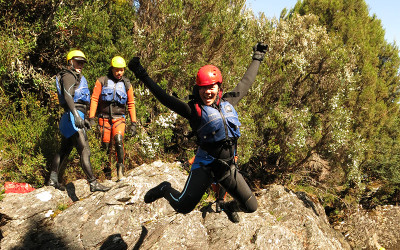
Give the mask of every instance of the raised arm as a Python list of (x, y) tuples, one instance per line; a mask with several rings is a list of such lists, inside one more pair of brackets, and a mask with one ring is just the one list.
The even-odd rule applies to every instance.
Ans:
[(150, 78), (140, 62), (140, 59), (137, 57), (135, 57), (129, 62), (128, 67), (129, 69), (134, 72), (135, 76), (143, 82), (149, 89), (158, 100), (164, 105), (178, 114), (182, 116), (187, 119), (190, 119), (191, 111), (190, 106), (186, 103), (179, 99), (169, 94)]
[(268, 49), (268, 45), (262, 43), (258, 43), (253, 47), (254, 53), (252, 58), (253, 60), (242, 79), (241, 80), (238, 84), (232, 91), (232, 92), (237, 93), (237, 94), (224, 98), (228, 101), (234, 106), (245, 96), (254, 82), (258, 72), (259, 67), (263, 59), (265, 54)]

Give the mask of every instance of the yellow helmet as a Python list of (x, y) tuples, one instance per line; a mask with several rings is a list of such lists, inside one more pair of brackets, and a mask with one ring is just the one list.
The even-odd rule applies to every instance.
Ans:
[(83, 52), (79, 50), (71, 50), (67, 55), (67, 62), (72, 59), (77, 60), (81, 60), (85, 62), (87, 62), (87, 60)]
[(120, 56), (116, 56), (112, 58), (111, 62), (111, 66), (115, 68), (124, 68), (126, 67), (126, 63), (124, 59)]

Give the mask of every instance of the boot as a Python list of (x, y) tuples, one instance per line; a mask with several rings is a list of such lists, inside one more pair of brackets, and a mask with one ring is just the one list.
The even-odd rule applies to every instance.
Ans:
[(234, 223), (238, 223), (240, 222), (240, 218), (237, 212), (226, 210), (225, 209), (225, 213), (227, 214), (229, 220)]
[(117, 170), (117, 175), (118, 181), (122, 180), (124, 177), (124, 168), (125, 168), (123, 163), (118, 163), (116, 164)]
[(240, 218), (237, 212), (237, 211), (241, 211), (237, 209), (238, 207), (235, 201), (231, 201), (229, 202), (221, 202), (220, 205), (221, 209), (222, 207), (222, 211), (224, 211), (228, 217), (229, 220), (234, 223), (238, 223), (240, 222)]
[(101, 184), (95, 179), (95, 180), (89, 182), (90, 187), (90, 191), (93, 192), (98, 191), (105, 192), (111, 189), (110, 187), (107, 187)]
[(221, 204), (222, 202), (223, 204), (223, 200), (221, 200), (217, 199), (215, 203), (216, 203), (216, 207), (215, 211), (216, 213), (220, 213), (222, 211)]
[(168, 182), (164, 181), (157, 186), (151, 189), (145, 194), (144, 198), (144, 202), (147, 203), (151, 203), (158, 199), (163, 197), (165, 193), (171, 186), (172, 185)]
[(53, 171), (51, 171), (49, 181), (48, 179), (47, 186), (53, 186), (53, 187), (62, 191), (66, 191), (65, 186), (61, 185), (58, 181), (58, 173), (57, 173)]

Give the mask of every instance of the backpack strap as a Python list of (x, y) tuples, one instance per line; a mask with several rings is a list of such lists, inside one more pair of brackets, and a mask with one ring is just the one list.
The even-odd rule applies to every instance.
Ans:
[(196, 113), (198, 118), (201, 118), (202, 111), (201, 106), (197, 100), (196, 102), (196, 99), (194, 95), (189, 95), (189, 99), (190, 99), (189, 105), (191, 105), (194, 109)]
[(197, 103), (193, 104), (195, 105), (195, 109), (198, 116), (200, 118), (202, 114), (202, 110), (200, 105)]

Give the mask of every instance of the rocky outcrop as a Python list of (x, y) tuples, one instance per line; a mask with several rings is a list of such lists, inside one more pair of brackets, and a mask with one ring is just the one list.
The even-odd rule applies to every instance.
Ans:
[(369, 210), (362, 209), (361, 207), (354, 211), (343, 221), (333, 227), (342, 233), (353, 249), (370, 249), (387, 250), (391, 249), (396, 250), (400, 249), (400, 208), (397, 206), (388, 205), (384, 206), (379, 206), (373, 209)]
[(0, 204), (1, 249), (206, 249), (351, 249), (344, 236), (332, 228), (329, 224), (323, 208), (318, 204), (309, 199), (305, 193), (295, 193), (275, 184), (266, 189), (257, 192), (259, 207), (255, 213), (249, 214), (240, 213), (241, 221), (236, 224), (230, 222), (225, 213), (214, 213), (214, 206), (205, 206), (185, 215), (176, 213), (163, 198), (151, 204), (145, 204), (142, 199), (146, 191), (164, 180), (170, 181), (175, 188), (182, 188), (187, 176), (178, 163), (163, 163), (159, 161), (149, 165), (143, 165), (129, 172), (127, 178), (119, 182), (106, 181), (105, 185), (112, 185), (112, 189), (105, 193), (91, 193), (86, 180), (78, 180), (67, 185), (67, 191), (62, 192), (51, 187), (44, 187), (26, 194), (7, 194)]

